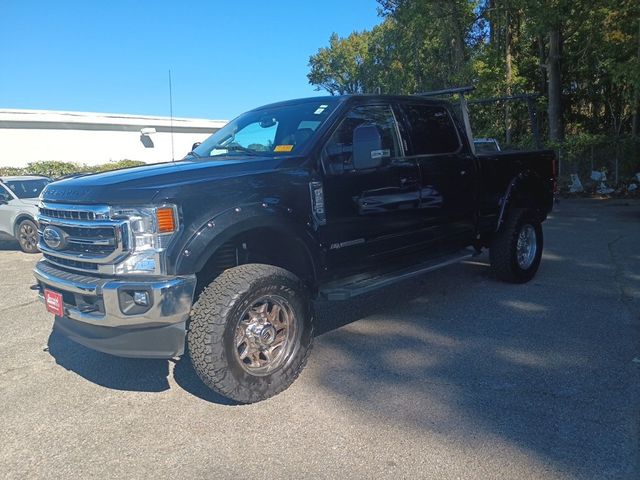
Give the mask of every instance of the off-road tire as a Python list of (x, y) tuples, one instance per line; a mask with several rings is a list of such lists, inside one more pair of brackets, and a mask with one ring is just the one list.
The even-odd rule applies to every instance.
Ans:
[(23, 219), (15, 226), (15, 236), (22, 251), (26, 253), (38, 253), (39, 251), (37, 246), (38, 238), (38, 231), (36, 223), (30, 219)]
[[(210, 388), (224, 396), (240, 403), (253, 403), (267, 399), (287, 389), (299, 375), (306, 364), (313, 340), (313, 311), (307, 290), (302, 283), (293, 273), (275, 266), (260, 264), (247, 264), (226, 270), (205, 288), (193, 306), (187, 340), (189, 353), (196, 372), (203, 382)], [(299, 331), (297, 346), (283, 366), (271, 374), (259, 376), (252, 375), (243, 368), (237, 356), (234, 337), (237, 325), (244, 311), (252, 305), (254, 301), (266, 295), (275, 295), (286, 300), (293, 310)]]
[[(490, 246), (490, 260), (492, 271), (498, 279), (512, 283), (526, 283), (534, 277), (539, 267), (543, 248), (543, 233), (540, 221), (534, 212), (524, 209), (511, 209), (501, 229), (495, 234)], [(519, 236), (527, 224), (534, 228), (536, 240), (536, 251), (531, 264), (526, 268), (522, 268), (518, 261), (517, 253)]]

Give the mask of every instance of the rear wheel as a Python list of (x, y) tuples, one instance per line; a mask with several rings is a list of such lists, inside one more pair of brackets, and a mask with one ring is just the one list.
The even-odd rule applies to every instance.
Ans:
[(540, 264), (543, 247), (543, 235), (541, 223), (533, 211), (521, 209), (515, 209), (510, 211), (503, 227), (495, 236), (490, 247), (490, 257), (492, 270), (499, 279), (514, 283), (525, 283), (532, 279), (536, 274)]
[(28, 253), (38, 253), (37, 243), (38, 245), (38, 231), (35, 222), (29, 219), (24, 219), (16, 226), (16, 237), (22, 251)]
[(252, 403), (266, 399), (279, 393), (291, 385), (306, 364), (312, 341), (312, 309), (306, 290), (298, 278), (290, 272), (275, 266), (248, 263), (225, 271), (204, 290), (193, 307), (188, 335), (188, 346), (194, 368), (205, 384), (222, 395), (242, 403)]

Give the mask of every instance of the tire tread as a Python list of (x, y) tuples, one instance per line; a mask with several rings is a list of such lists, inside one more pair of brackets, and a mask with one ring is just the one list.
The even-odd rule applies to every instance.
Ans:
[[(521, 223), (529, 217), (534, 217), (533, 213), (529, 210), (525, 209), (512, 209), (508, 213), (505, 223), (492, 240), (490, 247), (490, 262), (492, 271), (497, 278), (503, 281), (511, 283), (523, 283), (529, 281), (535, 274), (539, 265), (539, 259), (532, 268), (531, 273), (526, 273), (514, 266), (515, 247), (517, 243), (520, 230)], [(542, 233), (540, 229), (538, 233), (540, 256), (542, 248)], [(535, 221), (534, 224), (539, 226), (539, 222)]]
[[(241, 387), (233, 378), (225, 357), (224, 333), (231, 311), (241, 296), (250, 291), (256, 280), (271, 276), (288, 278), (300, 284), (298, 278), (288, 271), (275, 266), (262, 264), (246, 264), (226, 270), (205, 288), (192, 308), (191, 321), (188, 333), (188, 347), (193, 365), (199, 377), (208, 387), (225, 396), (242, 403), (256, 402), (279, 393), (288, 387), (300, 374), (307, 362), (312, 347), (305, 348), (301, 360), (280, 385), (274, 386), (266, 397), (264, 393)], [(312, 317), (310, 323), (313, 329)], [(312, 339), (313, 330), (310, 333)]]

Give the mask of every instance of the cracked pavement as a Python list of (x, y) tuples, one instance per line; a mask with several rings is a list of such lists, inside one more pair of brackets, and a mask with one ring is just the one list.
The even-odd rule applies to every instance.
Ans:
[(546, 248), (539, 275), (526, 285), (506, 285), (490, 278), (486, 255), (345, 303), (318, 303), (316, 342), (306, 370), (289, 390), (263, 403), (235, 407), (206, 389), (198, 380), (186, 358), (174, 361), (121, 359), (94, 352), (51, 333), (52, 318), (28, 288), (33, 282), (30, 269), (39, 257), (21, 253), (14, 242), (0, 242), (0, 434), (0, 471), (3, 478), (268, 478), (275, 478), (600, 479), (638, 479), (640, 470), (640, 202), (617, 200), (562, 200), (544, 226)]

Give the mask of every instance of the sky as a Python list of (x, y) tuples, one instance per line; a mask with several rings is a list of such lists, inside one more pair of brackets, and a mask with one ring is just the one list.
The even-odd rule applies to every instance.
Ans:
[(369, 29), (380, 21), (375, 0), (312, 0), (134, 1), (0, 0), (0, 108), (35, 109), (119, 113), (169, 116), (169, 70), (172, 70), (173, 116), (218, 119), (230, 119), (249, 109), (279, 100), (320, 95), (307, 81), (309, 56), (327, 44), (332, 31), (344, 37), (354, 31)]

